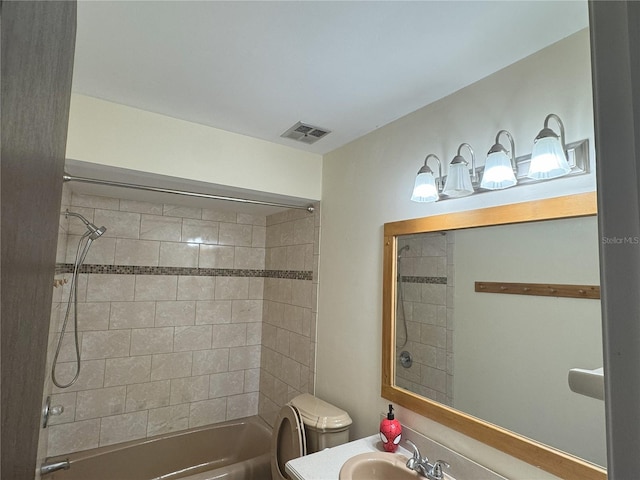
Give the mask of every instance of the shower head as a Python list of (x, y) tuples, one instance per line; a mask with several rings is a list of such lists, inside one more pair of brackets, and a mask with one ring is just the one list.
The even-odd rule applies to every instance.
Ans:
[(400, 258), (403, 252), (410, 249), (410, 247), (408, 244), (404, 246), (398, 251), (398, 259)]
[[(103, 235), (106, 231), (106, 227), (102, 226), (92, 231), (92, 232), (89, 237), (92, 241)], [(93, 224), (90, 225), (94, 226)], [(90, 228), (89, 225), (88, 228)]]
[(77, 213), (66, 210), (65, 215), (68, 219), (68, 216), (73, 216), (79, 218), (85, 225), (89, 231), (89, 239), (94, 240), (101, 236), (105, 233), (107, 229), (103, 226), (98, 228), (97, 226), (90, 222), (83, 216)]

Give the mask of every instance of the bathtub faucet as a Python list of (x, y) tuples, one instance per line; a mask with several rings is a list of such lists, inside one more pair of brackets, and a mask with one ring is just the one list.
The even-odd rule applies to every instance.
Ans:
[(70, 468), (70, 464), (68, 459), (62, 461), (50, 463), (43, 463), (40, 468), (40, 474), (43, 475), (57, 471), (62, 469), (66, 470)]

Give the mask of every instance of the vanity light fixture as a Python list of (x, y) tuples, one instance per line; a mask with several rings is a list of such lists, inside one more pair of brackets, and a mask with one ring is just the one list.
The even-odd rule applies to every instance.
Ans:
[[(488, 152), (480, 187), (489, 190), (496, 190), (509, 188), (517, 184), (516, 173), (517, 175), (517, 167), (515, 155), (515, 145), (512, 135), (506, 130), (500, 130), (496, 136), (495, 143)], [(503, 145), (499, 143), (499, 138), (501, 134), (505, 134), (508, 138), (510, 143), (510, 150), (508, 153)]]
[[(423, 203), (435, 202), (439, 200), (439, 192), (440, 190), (438, 184), (442, 176), (441, 160), (434, 154), (428, 154), (425, 159), (424, 164), (420, 169), (416, 177), (413, 192), (411, 198), (412, 201)], [(434, 178), (433, 172), (428, 166), (428, 161), (430, 157), (434, 157), (438, 164), (439, 175), (438, 179)]]
[[(449, 170), (443, 192), (446, 196), (455, 198), (467, 196), (473, 194), (475, 191), (471, 180), (476, 181), (475, 162), (475, 157), (472, 147), (467, 143), (462, 143), (458, 148), (457, 154), (453, 159), (449, 165)], [(471, 154), (471, 163), (472, 173), (470, 174), (468, 167), (469, 163), (461, 156), (461, 150), (463, 146), (467, 147)]]
[[(534, 142), (529, 169), (527, 176), (537, 180), (543, 180), (555, 178), (563, 176), (569, 173), (572, 169), (567, 162), (565, 140), (564, 124), (557, 114), (548, 114), (544, 122), (544, 127), (536, 137)], [(560, 129), (560, 136), (548, 127), (548, 123), (551, 118), (556, 120)]]
[[(425, 158), (424, 166), (420, 169), (416, 178), (411, 200), (418, 202), (433, 202), (466, 196), (551, 180), (561, 177), (583, 175), (589, 173), (589, 142), (587, 138), (566, 144), (564, 124), (557, 114), (550, 114), (545, 117), (544, 127), (535, 139), (532, 153), (516, 157), (514, 138), (508, 130), (499, 130), (496, 136), (494, 145), (489, 149), (485, 164), (476, 168), (474, 151), (468, 143), (462, 143), (458, 148), (457, 153), (449, 165), (447, 175), (442, 175), (442, 165), (437, 156), (430, 154)], [(431, 156), (438, 161), (439, 176), (436, 178), (427, 163)], [(461, 154), (462, 147), (467, 147), (471, 155), (471, 171), (469, 171), (469, 163)], [(560, 134), (556, 134), (548, 125), (551, 118), (558, 122)], [(508, 137), (510, 151), (499, 142), (503, 135)]]

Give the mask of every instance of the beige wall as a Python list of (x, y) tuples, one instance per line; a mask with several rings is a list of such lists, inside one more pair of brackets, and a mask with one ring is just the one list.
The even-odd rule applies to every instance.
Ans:
[(319, 201), (321, 193), (321, 179), (322, 157), (293, 148), (133, 108), (74, 93), (72, 96), (66, 158), (157, 174), (207, 182), (214, 184)]
[[(584, 138), (593, 139), (593, 119), (588, 31), (582, 31), (466, 88), (377, 130), (325, 156), (323, 167), (323, 196), (318, 331), (317, 372), (317, 394), (347, 410), (354, 418), (353, 439), (374, 433), (386, 403), (380, 396), (381, 357), (382, 227), (385, 222), (539, 198), (595, 190), (595, 174), (430, 204), (415, 204), (409, 200), (416, 173), (428, 153), (435, 153), (448, 163), (461, 142), (471, 143), (481, 160), (492, 144), (498, 129), (507, 128), (515, 137), (517, 154), (530, 153), (532, 140), (542, 127), (545, 115), (554, 111), (565, 121), (568, 142)], [(490, 465), (497, 458), (494, 450), (486, 449), (404, 409), (398, 408), (397, 418)], [(545, 474), (520, 464), (510, 467), (502, 457), (498, 468), (514, 478), (541, 478)]]

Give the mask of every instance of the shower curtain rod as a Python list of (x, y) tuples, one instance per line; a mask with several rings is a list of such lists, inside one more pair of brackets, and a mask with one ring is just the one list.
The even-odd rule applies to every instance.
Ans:
[(303, 206), (286, 204), (256, 200), (242, 198), (192, 192), (172, 189), (135, 184), (112, 181), (102, 180), (84, 177), (79, 177), (66, 174), (63, 175), (63, 182), (69, 182), (73, 181), (98, 185), (104, 185), (155, 192), (173, 194), (201, 198), (225, 201), (237, 202), (295, 209), (302, 209), (312, 213), (315, 211), (313, 205)]

